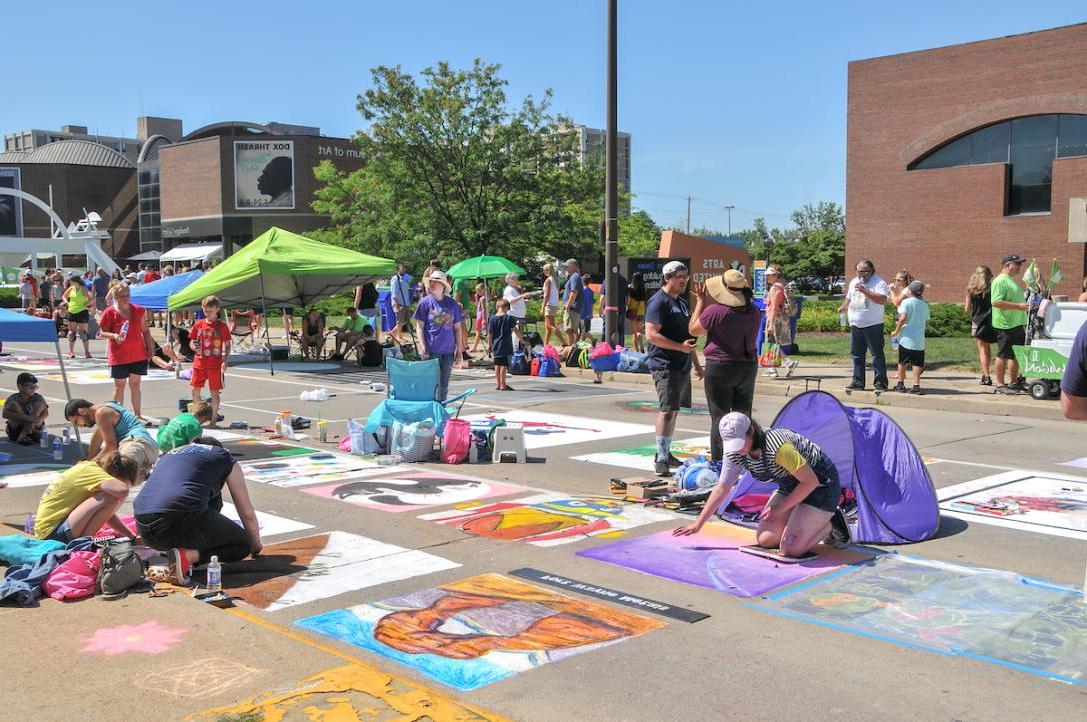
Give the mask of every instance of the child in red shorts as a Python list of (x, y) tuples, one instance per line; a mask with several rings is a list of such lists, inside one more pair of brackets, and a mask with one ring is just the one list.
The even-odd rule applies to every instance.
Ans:
[(202, 309), (206, 317), (196, 322), (190, 332), (190, 348), (195, 352), (191, 378), (192, 396), (194, 402), (199, 402), (203, 386), (207, 383), (212, 399), (213, 418), (212, 425), (222, 418), (219, 413), (220, 401), (220, 392), (224, 388), (225, 376), (224, 372), (231, 348), (231, 336), (229, 328), (220, 318), (221, 312), (221, 301), (214, 295), (203, 298), (201, 303)]

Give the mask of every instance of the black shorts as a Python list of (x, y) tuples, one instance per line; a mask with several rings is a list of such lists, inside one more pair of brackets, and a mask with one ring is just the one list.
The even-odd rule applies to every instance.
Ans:
[(1015, 357), (1013, 347), (1017, 345), (1024, 346), (1026, 342), (1025, 331), (1025, 325), (1008, 329), (997, 329), (997, 357), (1007, 360), (1013, 360)]
[(691, 408), (691, 374), (689, 369), (681, 370), (664, 369), (652, 371), (652, 377), (654, 381), (658, 397), (660, 412), (676, 412), (683, 408)]
[(125, 364), (110, 366), (110, 377), (113, 379), (126, 379), (131, 375), (138, 375), (143, 376), (147, 375), (148, 369), (148, 360)]
[(70, 313), (68, 319), (69, 323), (89, 323), (89, 310), (85, 309), (76, 313)]
[(493, 356), (493, 362), (496, 367), (509, 367), (510, 358), (509, 356)]
[(899, 348), (899, 358), (898, 363), (901, 365), (910, 365), (922, 368), (925, 366), (925, 350), (912, 350), (900, 345)]

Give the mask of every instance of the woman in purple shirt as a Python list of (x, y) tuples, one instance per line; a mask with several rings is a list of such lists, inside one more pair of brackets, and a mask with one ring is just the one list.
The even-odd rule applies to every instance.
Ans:
[(711, 418), (711, 456), (714, 461), (722, 460), (723, 448), (718, 426), (721, 418), (730, 412), (738, 411), (751, 416), (757, 372), (758, 351), (756, 343), (761, 317), (752, 300), (753, 296), (746, 278), (740, 271), (730, 269), (721, 276), (711, 278), (702, 286), (694, 285), (692, 292), (696, 299), (689, 326), (689, 333), (695, 337), (708, 336), (704, 352), (705, 358), (704, 387)]

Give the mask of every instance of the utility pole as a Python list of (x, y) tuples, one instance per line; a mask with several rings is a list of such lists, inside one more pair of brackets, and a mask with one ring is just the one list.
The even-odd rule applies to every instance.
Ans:
[(692, 197), (688, 195), (687, 200), (687, 210), (686, 229), (686, 233), (689, 235), (691, 231), (691, 207)]
[(605, 329), (606, 339), (613, 344), (618, 343), (619, 299), (617, 166), (618, 157), (617, 136), (617, 0), (608, 0), (607, 36), (606, 143), (606, 198), (605, 217), (607, 228), (605, 247), (606, 284)]
[(733, 205), (727, 205), (725, 207), (728, 213), (728, 226), (727, 224), (728, 232), (728, 236), (731, 237), (731, 210), (736, 207)]

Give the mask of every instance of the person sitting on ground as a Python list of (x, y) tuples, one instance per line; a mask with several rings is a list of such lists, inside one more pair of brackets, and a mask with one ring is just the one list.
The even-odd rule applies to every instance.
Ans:
[(384, 353), (381, 345), (376, 339), (375, 331), (373, 326), (368, 324), (363, 327), (360, 338), (357, 343), (358, 351), (359, 365), (370, 367), (378, 367), (382, 365), (384, 361)]
[(193, 402), (199, 402), (205, 382), (210, 392), (215, 421), (221, 420), (220, 413), (221, 393), (225, 384), (225, 370), (227, 366), (232, 346), (230, 329), (221, 319), (221, 303), (217, 296), (211, 295), (202, 299), (201, 307), (206, 317), (194, 323), (190, 333), (190, 346), (195, 353), (190, 382)]
[(133, 459), (138, 465), (139, 479), (146, 478), (159, 455), (158, 446), (134, 413), (120, 404), (112, 401), (96, 405), (84, 399), (73, 399), (65, 406), (65, 419), (76, 426), (94, 429), (88, 448), (88, 458), (95, 458), (100, 452), (117, 450), (123, 456)]
[(6, 432), (10, 440), (22, 445), (28, 445), (40, 443), (48, 413), (48, 405), (44, 397), (37, 392), (39, 380), (33, 375), (23, 371), (16, 378), (17, 392), (8, 397), (3, 408), (3, 417), (6, 421)]
[(319, 356), (320, 352), (323, 347), (325, 338), (325, 322), (316, 308), (311, 307), (302, 320), (300, 342), (303, 359), (313, 358), (315, 361)]
[(341, 360), (348, 349), (356, 345), (361, 345), (359, 342), (362, 337), (364, 328), (369, 327), (365, 319), (360, 313), (358, 309), (352, 306), (347, 308), (347, 314), (342, 325), (337, 331), (335, 337), (335, 346), (332, 360)]
[(60, 301), (53, 310), (52, 317), (55, 325), (58, 338), (63, 338), (67, 336), (69, 331), (69, 319), (68, 304), (64, 301)]
[(756, 535), (757, 545), (767, 548), (779, 548), (786, 557), (802, 557), (822, 540), (836, 546), (847, 546), (851, 540), (847, 521), (838, 506), (841, 490), (838, 471), (833, 461), (812, 441), (791, 430), (770, 428), (766, 430), (742, 412), (731, 412), (722, 418), (719, 427), (725, 454), (717, 485), (707, 500), (697, 520), (692, 524), (675, 529), (672, 533), (678, 536), (697, 534), (719, 507), (745, 470), (756, 480), (779, 485), (760, 514)]
[(899, 356), (897, 378), (897, 383), (893, 390), (899, 392), (907, 392), (904, 381), (906, 364), (912, 364), (914, 383), (909, 393), (923, 395), (920, 380), (925, 364), (925, 327), (931, 316), (928, 304), (923, 300), (924, 284), (919, 281), (912, 281), (908, 288), (909, 295), (905, 296), (898, 306), (897, 323), (891, 338), (898, 338)]
[(494, 362), (496, 383), (496, 390), (509, 391), (514, 390), (506, 384), (507, 373), (511, 358), (514, 352), (512, 333), (518, 321), (510, 314), (510, 303), (504, 298), (499, 298), (496, 303), (496, 313), (489, 318), (488, 325), (488, 333), (491, 343), (491, 353)]
[(173, 371), (180, 365), (181, 361), (171, 344), (164, 348), (155, 339), (154, 344), (154, 353), (149, 361), (162, 370)]
[(175, 350), (174, 355), (179, 355), (187, 361), (192, 362), (195, 358), (195, 353), (190, 345), (191, 337), (190, 329), (183, 326), (179, 326), (175, 325), (171, 330), (171, 349)]
[(41, 498), (35, 516), (34, 534), (39, 539), (48, 539), (67, 544), (77, 538), (96, 535), (107, 523), (122, 537), (135, 540), (135, 535), (116, 515), (127, 498), (130, 488), (138, 482), (138, 467), (132, 459), (112, 450), (103, 452), (92, 460), (82, 461), (61, 473), (57, 480), (48, 486)]
[(209, 404), (201, 401), (189, 405), (191, 411), (177, 415), (166, 424), (159, 428), (156, 439), (159, 450), (163, 453), (169, 452), (175, 448), (185, 445), (204, 435), (203, 426), (211, 423), (214, 418), (213, 407)]
[[(221, 562), (231, 563), (259, 554), (263, 548), (257, 517), (247, 489), (243, 471), (216, 438), (203, 437), (164, 455), (134, 501), (135, 521), (141, 538), (154, 549), (168, 552), (169, 570), (151, 568), (149, 578), (186, 585), (193, 565), (208, 563), (213, 555)], [(240, 526), (222, 513), (224, 484), (242, 522)]]

